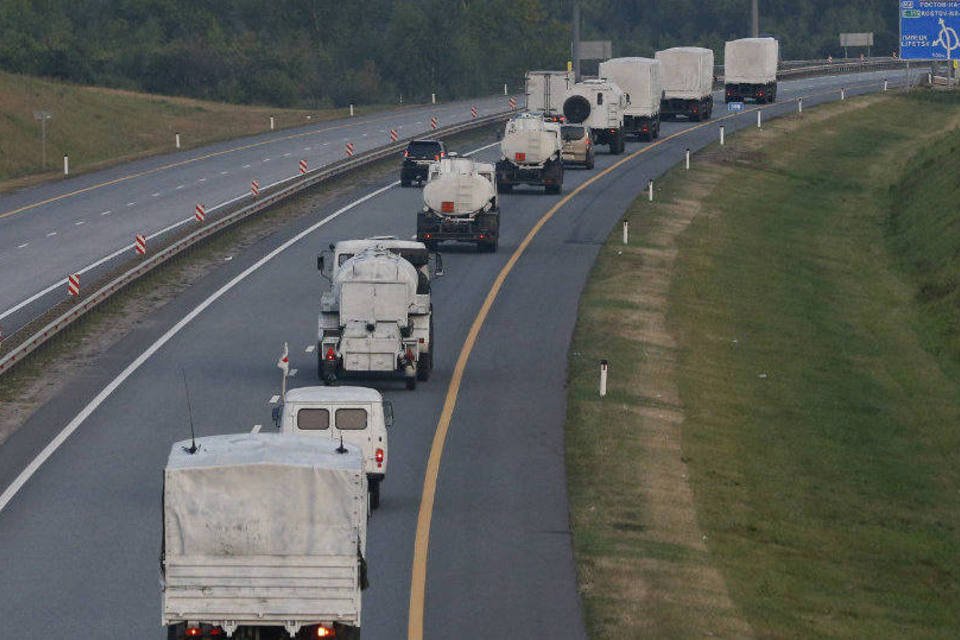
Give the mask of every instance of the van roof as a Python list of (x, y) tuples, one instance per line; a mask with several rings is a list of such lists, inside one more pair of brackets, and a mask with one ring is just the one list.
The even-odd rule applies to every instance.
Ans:
[(198, 448), (193, 454), (189, 453), (190, 439), (173, 444), (167, 463), (167, 470), (230, 467), (264, 464), (277, 464), (287, 466), (346, 470), (350, 471), (362, 468), (363, 461), (360, 449), (354, 446), (344, 445), (346, 452), (339, 454), (336, 450), (339, 444), (331, 440), (287, 434), (271, 433), (243, 433), (196, 438)]
[(382, 395), (376, 390), (368, 387), (352, 386), (312, 386), (310, 387), (302, 387), (288, 390), (286, 394), (286, 401), (293, 402), (347, 403), (352, 402), (382, 402)]

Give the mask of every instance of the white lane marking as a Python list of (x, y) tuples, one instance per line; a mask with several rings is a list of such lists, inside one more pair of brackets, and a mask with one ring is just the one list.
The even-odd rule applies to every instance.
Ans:
[(312, 225), (279, 246), (229, 281), (186, 315), (131, 363), (85, 406), (25, 468), (14, 480), (0, 496), (0, 514), (9, 503), (37, 471), (70, 436), (101, 404), (151, 357), (205, 310), (236, 286), (273, 259), (317, 230), (347, 212), (397, 186), (400, 181), (395, 181), (368, 194), (348, 204)]
[(29, 242), (28, 242), (18, 245), (18, 248), (22, 248), (20, 249), (27, 247), (29, 244)]
[(57, 235), (57, 232), (55, 231), (49, 233), (48, 234), (47, 232), (46, 237), (52, 237)]
[(275, 404), (277, 403), (279, 399), (279, 395), (272, 395), (269, 401), (269, 404)]
[(125, 204), (127, 207), (131, 207), (136, 205), (136, 202), (129, 202)]
[(176, 186), (175, 190), (181, 190), (186, 186), (181, 184), (181, 185)]
[(293, 377), (297, 374), (298, 370), (299, 369), (294, 368), (292, 369), (290, 369), (287, 377)]
[(207, 178), (205, 177), (198, 179), (198, 182), (202, 183), (207, 181)]
[(250, 164), (246, 164), (242, 166), (244, 167), (242, 168), (246, 169), (251, 168), (251, 166)]
[(283, 154), (283, 157), (289, 157), (293, 154), (288, 152), (288, 153)]
[(316, 345), (313, 344), (306, 346), (305, 351), (307, 353), (311, 353), (315, 351)]
[(308, 146), (303, 148), (304, 151), (310, 151), (312, 147)]
[(226, 261), (232, 261), (233, 257), (234, 256), (228, 256), (223, 259)]
[(262, 425), (260, 424), (255, 424), (252, 429), (251, 432), (252, 434), (256, 434), (260, 432)]
[(98, 215), (102, 216), (106, 216), (111, 214), (112, 212), (112, 210), (107, 210), (102, 212)]
[(79, 220), (74, 223), (76, 227), (77, 226), (80, 226), (86, 223), (85, 222), (84, 220)]
[(327, 142), (325, 142), (321, 144), (323, 145), (321, 146), (327, 146), (331, 143)]
[(368, 135), (368, 133), (364, 133), (363, 132), (362, 137), (367, 137)]
[(221, 170), (220, 175), (227, 175), (230, 173), (227, 171), (222, 171)]
[(263, 161), (264, 163), (272, 161), (271, 160), (271, 158), (267, 157), (269, 158), (264, 158)]

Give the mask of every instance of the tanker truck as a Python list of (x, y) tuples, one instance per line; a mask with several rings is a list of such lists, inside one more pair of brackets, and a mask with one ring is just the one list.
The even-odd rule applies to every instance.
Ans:
[(493, 164), (476, 162), (472, 159), (460, 157), (451, 157), (442, 160), (431, 169), (423, 194), (424, 207), (417, 215), (417, 239), (431, 249), (443, 241), (475, 242), (479, 251), (495, 252), (498, 246), (500, 214), (496, 183), (496, 172)]
[(725, 42), (724, 69), (725, 95), (726, 102), (733, 102), (751, 99), (759, 103), (775, 103), (777, 91), (777, 73), (779, 53), (779, 45), (777, 39), (766, 37), (764, 38), (747, 38)]
[(367, 586), (366, 554), (368, 493), (361, 452), (354, 446), (320, 438), (274, 433), (217, 435), (174, 444), (163, 473), (161, 555), (161, 619), (169, 640), (232, 638), (335, 638), (339, 640), (360, 640), (362, 590)]
[(622, 154), (625, 148), (624, 133), (624, 118), (627, 105), (626, 95), (614, 82), (603, 79), (589, 79), (573, 85), (568, 91), (563, 106), (563, 113), (568, 123), (580, 125), (590, 129), (596, 143), (609, 145), (610, 154)]
[(572, 71), (540, 71), (528, 71), (525, 76), (526, 110), (533, 112), (541, 112), (555, 114), (560, 114), (567, 90), (574, 84), (574, 76)]
[(633, 135), (640, 139), (651, 141), (659, 137), (662, 90), (661, 79), (661, 64), (655, 59), (636, 57), (625, 57), (607, 60), (600, 63), (599, 68), (600, 77), (613, 83), (624, 92), (627, 104), (624, 109), (623, 122), (624, 135)]
[(683, 116), (696, 121), (710, 119), (713, 108), (713, 84), (714, 54), (711, 49), (696, 47), (675, 47), (656, 52), (655, 57), (661, 64), (663, 91), (661, 114), (664, 118)]
[(542, 114), (521, 113), (507, 122), (501, 144), (501, 158), (496, 165), (496, 187), (499, 192), (510, 192), (516, 184), (524, 184), (544, 187), (546, 193), (560, 193), (562, 189), (563, 175), (561, 129), (559, 123), (546, 121)]
[[(318, 376), (329, 386), (339, 378), (353, 374), (400, 374), (405, 378), (407, 389), (415, 389), (417, 380), (426, 381), (432, 369), (433, 324), (427, 249), (421, 242), (416, 249), (404, 252), (412, 259), (404, 257), (402, 249), (389, 247), (390, 241), (375, 241), (354, 241), (356, 252), (347, 251), (336, 244), (334, 251), (335, 260), (330, 289), (321, 298), (318, 332)], [(318, 257), (318, 269), (326, 276), (325, 255)]]

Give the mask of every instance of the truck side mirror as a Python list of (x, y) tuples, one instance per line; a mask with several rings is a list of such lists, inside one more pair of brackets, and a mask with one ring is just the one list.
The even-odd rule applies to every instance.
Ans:
[(394, 420), (394, 414), (393, 409), (392, 402), (384, 399), (383, 404), (383, 409), (385, 426), (389, 428), (393, 426)]
[(328, 269), (328, 265), (326, 260), (327, 252), (323, 252), (317, 255), (317, 266), (318, 270), (323, 278), (330, 280), (330, 275)]
[(317, 259), (317, 265), (318, 271), (323, 272), (324, 272), (324, 257), (322, 254), (318, 254)]
[(279, 429), (281, 425), (282, 407), (278, 406), (272, 409), (272, 416), (275, 426)]

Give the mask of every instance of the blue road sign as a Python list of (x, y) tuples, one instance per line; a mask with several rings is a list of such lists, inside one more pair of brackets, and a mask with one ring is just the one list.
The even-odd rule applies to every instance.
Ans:
[(743, 111), (745, 106), (743, 102), (727, 102), (727, 108), (729, 112), (739, 112)]
[(899, 0), (900, 10), (900, 57), (904, 59), (925, 60), (953, 60), (960, 59), (960, 38), (957, 33), (960, 28), (960, 0)]

